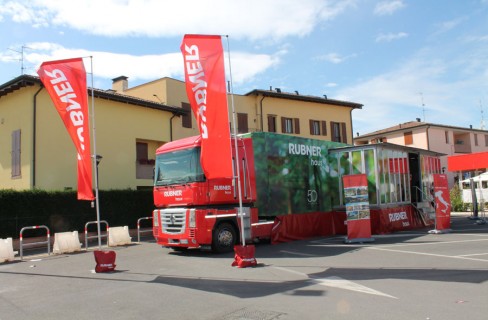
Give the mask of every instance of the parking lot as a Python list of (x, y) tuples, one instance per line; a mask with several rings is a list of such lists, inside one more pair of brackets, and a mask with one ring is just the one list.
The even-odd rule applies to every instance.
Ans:
[(479, 225), (465, 215), (458, 214), (452, 217), (452, 232), (448, 234), (429, 234), (427, 229), (413, 232), (376, 236), (374, 243), (360, 244), (343, 244), (344, 237), (320, 238), (274, 245), (258, 244), (256, 248), (257, 267), (240, 269), (232, 266), (233, 254), (216, 255), (209, 252), (193, 251), (177, 253), (149, 241), (111, 248), (117, 255), (115, 273), (95, 273), (93, 249), (73, 254), (24, 256), (24, 260), (0, 264), (0, 320), (17, 319), (207, 319), (230, 320), (287, 319), (488, 319), (488, 225)]

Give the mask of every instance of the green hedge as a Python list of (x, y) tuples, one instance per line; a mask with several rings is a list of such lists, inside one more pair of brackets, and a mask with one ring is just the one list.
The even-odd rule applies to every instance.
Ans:
[[(75, 191), (59, 191), (51, 192), (38, 190), (27, 191), (0, 190), (0, 238), (18, 238), (21, 228), (29, 226), (45, 225), (50, 229), (51, 235), (57, 232), (74, 231), (83, 232), (86, 222), (96, 220), (96, 208), (91, 206), (91, 201), (79, 201)], [(108, 222), (110, 226), (128, 226), (136, 229), (138, 218), (151, 216), (153, 208), (152, 190), (110, 190), (108, 191), (99, 191), (100, 219)], [(25, 237), (38, 235), (46, 232), (42, 230), (32, 230), (24, 233)], [(96, 231), (96, 226), (90, 226), (89, 231)]]

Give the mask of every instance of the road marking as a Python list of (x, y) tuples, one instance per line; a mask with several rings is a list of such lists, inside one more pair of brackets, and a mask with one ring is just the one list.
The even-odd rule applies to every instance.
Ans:
[(488, 262), (488, 260), (486, 259), (480, 259), (472, 258), (461, 256), (452, 256), (437, 254), (427, 253), (408, 251), (402, 250), (398, 250), (379, 247), (367, 247), (366, 249), (395, 252), (400, 253), (407, 253), (412, 254), (429, 256), (446, 258), (459, 259), (475, 261)]
[(312, 279), (321, 285), (332, 287), (364, 293), (369, 294), (377, 295), (391, 298), (398, 299), (398, 298), (381, 292), (348, 280), (338, 277), (332, 276), (334, 277), (330, 277), (318, 279)]
[(464, 257), (475, 256), (488, 255), (488, 253), (480, 253), (478, 254), (471, 254), (461, 255), (457, 255), (460, 257)]
[(273, 268), (298, 275), (307, 278), (313, 282), (320, 285), (331, 287), (363, 293), (381, 296), (397, 299), (399, 298), (384, 293), (351, 281), (338, 277), (334, 276), (323, 278), (316, 278), (310, 277), (306, 274), (301, 272), (281, 267), (273, 267)]
[(285, 253), (291, 254), (293, 255), (304, 256), (311, 257), (315, 257), (318, 255), (304, 253), (298, 252), (288, 251), (284, 250), (280, 250), (280, 252)]
[(384, 248), (393, 247), (412, 246), (417, 246), (430, 245), (447, 244), (460, 243), (473, 242), (488, 241), (488, 237), (487, 239), (483, 239), (463, 240), (450, 241), (434, 242), (414, 243), (393, 244), (391, 245), (385, 245), (377, 246), (375, 247)]

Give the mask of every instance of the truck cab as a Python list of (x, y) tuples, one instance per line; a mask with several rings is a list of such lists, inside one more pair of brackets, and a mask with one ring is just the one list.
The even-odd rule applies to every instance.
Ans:
[[(153, 233), (158, 243), (164, 246), (178, 249), (209, 246), (217, 252), (230, 251), (238, 241), (239, 229), (239, 221), (237, 215), (239, 203), (236, 172), (237, 168), (235, 146), (232, 144), (233, 156), (233, 178), (227, 178), (207, 179), (202, 169), (200, 160), (201, 150), (201, 139), (199, 135), (167, 143), (156, 150), (156, 154), (154, 188), (153, 192), (155, 205), (157, 209), (153, 211)], [(254, 202), (256, 196), (251, 187), (251, 180), (254, 180), (254, 170), (250, 168), (245, 141), (238, 139), (240, 176), (243, 204), (248, 207)]]

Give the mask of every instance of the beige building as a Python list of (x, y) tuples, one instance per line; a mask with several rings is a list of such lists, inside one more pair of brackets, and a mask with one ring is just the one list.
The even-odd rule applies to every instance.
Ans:
[(446, 155), (441, 157), (441, 166), (444, 172), (448, 175), (449, 187), (453, 187), (454, 181), (463, 178), (457, 176), (459, 173), (447, 171), (447, 156), (488, 151), (488, 131), (470, 128), (466, 128), (421, 122), (419, 118), (417, 121), (408, 122), (370, 133), (355, 137), (354, 142), (355, 145), (362, 145), (374, 143), (384, 142), (428, 150), (441, 153)]
[[(169, 78), (164, 78), (130, 88), (127, 77), (114, 78), (112, 88), (108, 90), (93, 90), (95, 115), (91, 114), (91, 99), (89, 99), (90, 125), (96, 124), (96, 153), (103, 157), (99, 165), (99, 189), (127, 189), (148, 188), (152, 186), (154, 156), (156, 148), (167, 142), (199, 133), (187, 99), (184, 82)], [(76, 153), (75, 148), (48, 94), (37, 77), (22, 75), (0, 86), (0, 189), (12, 189), (19, 190), (32, 189), (57, 190), (76, 189)], [(361, 104), (293, 93), (285, 93), (277, 88), (273, 90), (254, 90), (246, 94), (229, 97), (229, 104), (234, 100), (238, 132), (265, 131), (283, 133), (303, 137), (343, 142), (353, 144), (352, 110), (362, 108)], [(229, 120), (233, 116), (229, 110)]]
[[(236, 114), (237, 128), (239, 133), (259, 131), (273, 132), (289, 134), (310, 138), (341, 142), (353, 144), (353, 137), (352, 118), (351, 114), (354, 109), (362, 108), (362, 104), (336, 100), (316, 96), (300, 95), (297, 91), (293, 93), (283, 92), (278, 88), (268, 90), (254, 90), (243, 95), (235, 94), (228, 97), (230, 126), (232, 129), (232, 111), (231, 104), (233, 99)], [(119, 93), (163, 103), (172, 106), (176, 106), (188, 111), (187, 116), (183, 116), (181, 122), (174, 126), (173, 137), (175, 139), (199, 134), (188, 101), (184, 82), (170, 78), (163, 78), (131, 88), (129, 88), (127, 76), (114, 79), (112, 89)]]

